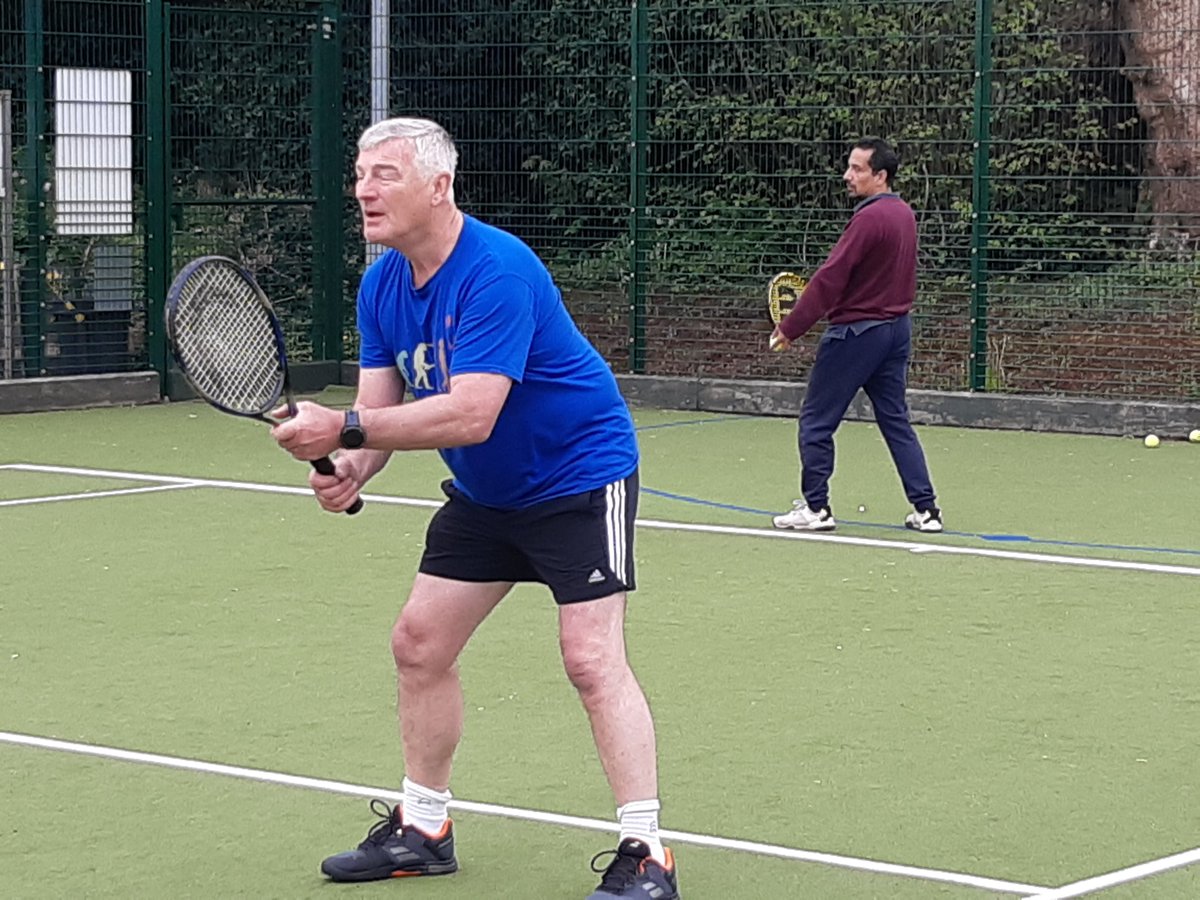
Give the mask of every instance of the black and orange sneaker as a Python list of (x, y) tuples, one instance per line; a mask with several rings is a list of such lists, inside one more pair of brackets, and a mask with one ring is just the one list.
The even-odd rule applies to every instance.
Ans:
[[(592, 869), (596, 872), (603, 872), (601, 883), (586, 900), (612, 900), (616, 898), (633, 898), (637, 900), (678, 900), (679, 896), (674, 859), (670, 849), (665, 850), (666, 866), (649, 856), (649, 847), (643, 842), (633, 838), (625, 838), (616, 851), (605, 851), (592, 858)], [(597, 863), (608, 854), (615, 854), (612, 860), (604, 870), (597, 867)]]
[(334, 882), (358, 882), (403, 877), (451, 874), (458, 868), (454, 850), (453, 826), (449, 819), (439, 834), (431, 836), (403, 823), (399, 806), (389, 807), (386, 802), (377, 799), (371, 801), (371, 810), (382, 819), (373, 826), (357, 848), (328, 857), (321, 863), (321, 872)]

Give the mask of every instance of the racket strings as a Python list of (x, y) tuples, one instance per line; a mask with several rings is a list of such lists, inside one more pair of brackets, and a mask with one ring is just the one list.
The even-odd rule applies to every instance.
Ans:
[(260, 301), (254, 289), (236, 270), (224, 265), (209, 265), (197, 270), (182, 291), (176, 308), (173, 331), (180, 361), (196, 389), (217, 404), (242, 414), (255, 415), (269, 411), (278, 400), (282, 391), (284, 373), (274, 327), (269, 313)]

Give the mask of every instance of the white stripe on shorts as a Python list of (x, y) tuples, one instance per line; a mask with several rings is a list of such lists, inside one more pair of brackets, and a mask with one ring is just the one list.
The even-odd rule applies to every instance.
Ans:
[(608, 564), (617, 579), (627, 585), (626, 558), (626, 497), (625, 482), (622, 480), (606, 485), (606, 517)]

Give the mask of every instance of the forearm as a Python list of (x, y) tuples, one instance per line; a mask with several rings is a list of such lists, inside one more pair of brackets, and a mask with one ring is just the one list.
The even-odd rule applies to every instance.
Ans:
[(453, 389), (447, 393), (434, 395), (411, 402), (374, 408), (364, 407), (359, 410), (360, 419), (367, 436), (366, 449), (386, 454), (395, 451), (448, 448), (482, 443), (489, 437), (502, 401), (494, 402), (468, 389)]
[(864, 233), (857, 220), (853, 218), (825, 261), (813, 275), (791, 312), (780, 324), (780, 332), (790, 341), (795, 341), (840, 303), (852, 272), (864, 256)]
[[(814, 276), (802, 293), (797, 303), (779, 325), (780, 332), (790, 341), (795, 341), (806, 333), (821, 319), (826, 316), (838, 298), (843, 285), (839, 285), (836, 273), (829, 273), (824, 266)], [(832, 278), (827, 274), (834, 274)]]

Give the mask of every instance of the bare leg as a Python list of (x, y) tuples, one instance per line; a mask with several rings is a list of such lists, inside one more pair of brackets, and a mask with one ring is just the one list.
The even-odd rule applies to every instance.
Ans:
[(392, 630), (392, 648), (398, 675), (398, 709), (407, 778), (435, 790), (448, 790), (454, 752), (461, 738), (463, 726), (463, 698), (456, 659), (475, 630), (513, 586), (509, 583), (472, 583), (456, 581), (418, 573), (408, 599)]
[(601, 763), (618, 806), (634, 801), (657, 797), (656, 747), (653, 721), (646, 698), (627, 661), (624, 632), (626, 596), (623, 592), (602, 599), (564, 605), (560, 609), (560, 643), (566, 672), (578, 692), (588, 715)]

